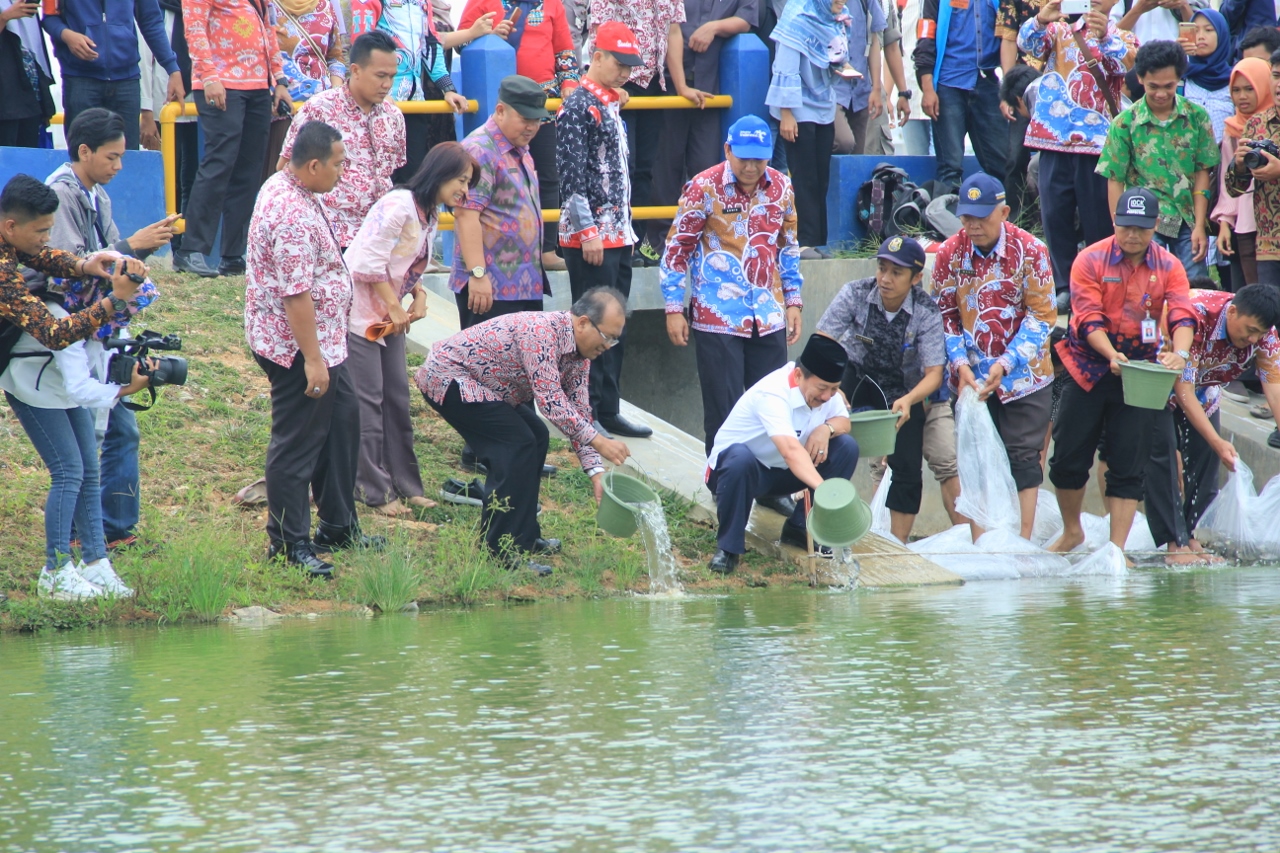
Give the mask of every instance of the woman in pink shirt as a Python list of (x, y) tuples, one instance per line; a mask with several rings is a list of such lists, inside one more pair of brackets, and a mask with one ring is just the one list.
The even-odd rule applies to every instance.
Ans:
[(1236, 114), (1227, 119), (1221, 144), (1222, 166), (1219, 171), (1219, 196), (1210, 218), (1219, 228), (1217, 243), (1220, 253), (1230, 260), (1231, 280), (1227, 290), (1237, 292), (1244, 286), (1258, 281), (1256, 254), (1256, 226), (1252, 190), (1234, 198), (1228, 193), (1225, 184), (1225, 176), (1234, 158), (1246, 123), (1252, 115), (1269, 109), (1273, 104), (1271, 69), (1266, 61), (1251, 56), (1240, 61), (1232, 71), (1229, 87)]
[[(474, 160), (458, 142), (447, 142), (434, 146), (408, 184), (386, 194), (374, 204), (344, 256), (355, 287), (349, 317), (348, 363), (360, 405), (361, 439), (356, 485), (357, 498), (387, 516), (411, 515), (411, 507), (432, 508), (436, 503), (426, 497), (413, 447), (413, 430), (410, 418), (405, 339), (409, 324), (426, 316), (425, 292), (419, 280), (430, 260), (441, 205), (452, 209), (461, 204), (480, 175)], [(404, 297), (414, 295), (408, 312), (402, 306)]]

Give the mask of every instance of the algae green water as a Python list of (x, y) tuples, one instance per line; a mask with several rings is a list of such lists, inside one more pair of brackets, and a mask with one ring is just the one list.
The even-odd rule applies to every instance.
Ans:
[(273, 625), (123, 629), (0, 639), (0, 851), (712, 851), (772, 850), (1032, 851), (1240, 851), (1280, 849), (1280, 730), (1280, 571), (1243, 568), (1214, 573), (1136, 575), (1124, 580), (998, 582), (878, 593), (762, 592), (741, 596), (585, 601), (361, 619), (292, 620)]

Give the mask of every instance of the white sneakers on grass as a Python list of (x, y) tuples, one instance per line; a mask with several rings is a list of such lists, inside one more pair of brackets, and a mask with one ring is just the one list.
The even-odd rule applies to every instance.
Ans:
[(41, 596), (60, 601), (75, 601), (107, 595), (122, 597), (132, 596), (135, 592), (125, 585), (116, 573), (107, 557), (91, 563), (82, 562), (77, 566), (69, 561), (58, 571), (42, 570), (38, 582), (38, 591)]

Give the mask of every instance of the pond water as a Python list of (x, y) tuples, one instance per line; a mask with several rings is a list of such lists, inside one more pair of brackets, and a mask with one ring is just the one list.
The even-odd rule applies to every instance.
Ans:
[(1280, 849), (1280, 572), (1270, 568), (1105, 579), (992, 582), (953, 588), (847, 593), (769, 590), (737, 596), (563, 602), (364, 619), (290, 620), (273, 625), (127, 629), (0, 639), (0, 851), (740, 851), (744, 850), (963, 851), (1243, 851)]

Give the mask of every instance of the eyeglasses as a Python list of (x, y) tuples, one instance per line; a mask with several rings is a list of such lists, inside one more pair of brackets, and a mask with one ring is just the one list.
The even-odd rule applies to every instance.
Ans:
[(601, 330), (597, 324), (588, 317), (590, 323), (600, 336), (605, 344), (606, 348), (612, 348), (620, 343), (620, 338), (608, 335)]

